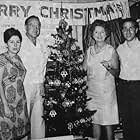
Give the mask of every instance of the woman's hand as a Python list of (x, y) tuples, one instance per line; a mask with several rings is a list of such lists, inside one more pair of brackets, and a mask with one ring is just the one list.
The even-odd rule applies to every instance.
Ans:
[(13, 115), (13, 113), (10, 109), (8, 105), (9, 104), (4, 104), (4, 108), (5, 114), (6, 117), (11, 118)]
[(108, 61), (105, 60), (100, 63), (108, 70), (109, 70), (113, 67), (111, 67), (111, 63), (112, 62)]
[(44, 84), (43, 83), (39, 83), (38, 86), (39, 86), (40, 92), (39, 92), (42, 97), (44, 94)]

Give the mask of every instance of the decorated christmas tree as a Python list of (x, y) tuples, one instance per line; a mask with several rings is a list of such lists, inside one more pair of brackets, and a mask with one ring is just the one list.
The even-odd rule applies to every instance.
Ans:
[(43, 105), (44, 109), (44, 113), (43, 117), (45, 121), (46, 127), (46, 134), (49, 138), (49, 136), (72, 135), (85, 135), (86, 130), (91, 124), (91, 117), (95, 111), (89, 111), (86, 106), (87, 101), (89, 100), (86, 95), (87, 86), (86, 79), (87, 78), (86, 73), (82, 68), (82, 64), (84, 59), (84, 55), (82, 50), (76, 44), (76, 40), (72, 36), (72, 29), (70, 25), (69, 27), (67, 23), (64, 19), (60, 19), (59, 26), (60, 27), (56, 28), (57, 33), (52, 35), (54, 42), (53, 46), (49, 46), (52, 51), (47, 64), (46, 69), (45, 84), (44, 82), (45, 88), (44, 103)]

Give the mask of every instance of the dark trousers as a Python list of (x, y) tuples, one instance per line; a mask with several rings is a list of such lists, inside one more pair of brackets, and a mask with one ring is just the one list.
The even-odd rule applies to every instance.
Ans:
[(122, 122), (124, 134), (124, 139), (127, 140), (140, 140), (140, 81), (129, 81), (121, 80), (121, 78), (118, 82), (118, 103), (120, 115), (121, 119), (122, 117)]

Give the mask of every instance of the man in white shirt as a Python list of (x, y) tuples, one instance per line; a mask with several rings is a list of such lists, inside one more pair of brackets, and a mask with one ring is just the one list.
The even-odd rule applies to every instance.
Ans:
[(44, 93), (44, 85), (43, 85), (46, 66), (47, 61), (49, 54), (49, 50), (46, 46), (45, 48), (44, 45), (38, 38), (38, 37), (40, 34), (41, 23), (38, 17), (37, 17), (33, 15), (33, 16), (28, 17), (25, 22), (25, 26), (26, 34), (27, 35), (23, 36), (23, 41), (20, 53), (19, 54), (24, 64), (27, 71), (25, 78), (24, 85), (25, 87), (25, 91), (27, 99), (28, 113), (29, 111), (31, 122), (31, 139), (37, 139), (44, 138), (45, 136), (45, 125), (43, 121), (42, 114), (43, 116), (43, 99), (41, 95)]
[(135, 20), (128, 18), (129, 19), (125, 19), (122, 26), (122, 32), (125, 39), (125, 42), (118, 47), (117, 50), (119, 56), (120, 62), (120, 73), (119, 78), (120, 78), (119, 82), (118, 95), (118, 100), (120, 111), (120, 112), (122, 119), (124, 135), (124, 139), (127, 140), (138, 140), (139, 138), (140, 124), (140, 61), (140, 42), (136, 36), (136, 34), (138, 30), (138, 26)]

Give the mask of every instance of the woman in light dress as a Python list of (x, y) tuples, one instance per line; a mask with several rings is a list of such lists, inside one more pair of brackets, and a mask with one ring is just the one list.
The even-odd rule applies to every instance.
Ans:
[(87, 103), (87, 107), (91, 110), (97, 110), (97, 111), (93, 116), (93, 135), (96, 140), (99, 140), (101, 136), (101, 126), (105, 129), (107, 140), (113, 140), (113, 130), (112, 125), (119, 124), (118, 111), (116, 93), (114, 76), (115, 77), (119, 74), (118, 57), (118, 56), (114, 48), (110, 45), (106, 43), (106, 39), (109, 35), (109, 31), (107, 27), (106, 22), (102, 20), (96, 20), (92, 23), (91, 28), (91, 36), (94, 40), (94, 44), (90, 46), (86, 52), (85, 56), (85, 60), (83, 65), (85, 70), (87, 70), (87, 81), (88, 85), (87, 96), (92, 99)]

